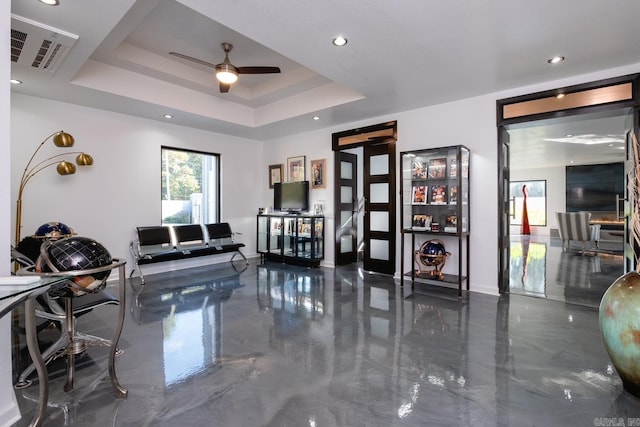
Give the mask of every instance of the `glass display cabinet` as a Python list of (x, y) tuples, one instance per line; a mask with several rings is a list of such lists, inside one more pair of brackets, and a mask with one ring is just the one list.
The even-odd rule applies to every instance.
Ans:
[(272, 214), (260, 214), (257, 218), (257, 250), (261, 257), (261, 261), (268, 260), (280, 261), (286, 263), (314, 267), (318, 267), (324, 256), (324, 216), (303, 214), (286, 214), (274, 213)]
[[(460, 145), (440, 148), (407, 151), (400, 154), (401, 183), (401, 286), (406, 276), (411, 279), (412, 290), (416, 290), (415, 282), (435, 284), (451, 287), (457, 284), (458, 296), (462, 295), (462, 285), (466, 280), (466, 288), (469, 289), (469, 178), (470, 152), (467, 147)], [(448, 258), (455, 258), (457, 262), (457, 274), (447, 273), (453, 270), (450, 264), (445, 268)], [(410, 254), (410, 271), (405, 274), (405, 255)], [(452, 243), (457, 243), (457, 251), (451, 251)], [(405, 246), (405, 241), (410, 242), (410, 251)]]

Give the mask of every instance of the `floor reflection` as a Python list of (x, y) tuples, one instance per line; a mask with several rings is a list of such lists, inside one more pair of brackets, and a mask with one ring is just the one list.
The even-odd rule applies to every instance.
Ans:
[(559, 239), (524, 235), (514, 237), (511, 242), (510, 255), (510, 293), (534, 296), (594, 307), (598, 307), (602, 296), (614, 280), (623, 274), (624, 260), (616, 245), (610, 245), (612, 249), (606, 249), (607, 243), (600, 243), (606, 248), (582, 253), (577, 249), (573, 248), (563, 251)]
[[(51, 400), (44, 425), (139, 426), (310, 426), (327, 427), (350, 426), (384, 427), (431, 426), (468, 426), (591, 425), (599, 418), (640, 416), (638, 400), (626, 394), (601, 342), (594, 337), (598, 330), (598, 313), (594, 308), (549, 300), (554, 288), (565, 299), (578, 289), (592, 289), (608, 267), (608, 258), (564, 256), (551, 244), (534, 247), (531, 241), (517, 281), (522, 289), (541, 290), (547, 298), (533, 298), (516, 295), (493, 296), (471, 292), (464, 301), (410, 293), (410, 285), (402, 289), (390, 276), (366, 274), (354, 266), (312, 269), (272, 263), (259, 265), (253, 260), (247, 270), (238, 272), (221, 265), (148, 276), (144, 289), (129, 281), (128, 314), (120, 343), (125, 353), (116, 361), (119, 380), (130, 391), (127, 399), (116, 399), (106, 378), (85, 388), (88, 370), (77, 371), (79, 394), (68, 395), (62, 391), (64, 377), (51, 381)], [(97, 326), (113, 324), (114, 310), (95, 310), (79, 321), (78, 327), (92, 332)], [(37, 389), (31, 388), (17, 395), (25, 417), (13, 427), (27, 426), (36, 404), (25, 395)], [(107, 362), (96, 359), (96, 374), (104, 370)], [(557, 272), (572, 269), (574, 276), (563, 278)]]
[(233, 264), (202, 275), (188, 275), (187, 283), (174, 277), (167, 280), (155, 281), (150, 285), (135, 288), (134, 301), (131, 310), (132, 318), (141, 324), (154, 324), (161, 328), (162, 338), (162, 354), (164, 385), (168, 388), (186, 380), (215, 364), (221, 359), (223, 321), (222, 314), (224, 301), (230, 298), (235, 290), (244, 286), (241, 282), (241, 275), (244, 270), (237, 270)]
[(520, 241), (512, 241), (510, 249), (510, 291), (529, 295), (540, 296), (546, 296), (546, 266), (547, 244), (543, 242), (531, 242), (531, 236), (527, 235), (521, 237)]

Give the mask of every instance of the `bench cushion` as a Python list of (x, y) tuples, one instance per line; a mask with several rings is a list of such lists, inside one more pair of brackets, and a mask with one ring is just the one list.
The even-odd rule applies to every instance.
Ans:
[(176, 238), (176, 248), (181, 251), (187, 251), (203, 249), (207, 248), (207, 243), (205, 239), (202, 226), (197, 224), (193, 224), (189, 225), (183, 225), (173, 226), (174, 231)]
[(229, 223), (218, 223), (214, 224), (206, 224), (206, 227), (209, 238), (209, 246), (222, 246), (227, 245), (234, 244), (232, 232)]
[(170, 228), (162, 226), (145, 226), (136, 228), (138, 237), (139, 246), (138, 251), (141, 258), (152, 254), (157, 254), (174, 251), (174, 245)]

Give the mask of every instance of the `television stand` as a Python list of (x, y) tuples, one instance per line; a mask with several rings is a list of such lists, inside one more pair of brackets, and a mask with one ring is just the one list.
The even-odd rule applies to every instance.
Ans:
[(282, 213), (261, 214), (257, 215), (257, 251), (261, 256), (261, 261), (278, 261), (282, 263), (312, 267), (318, 267), (324, 256), (324, 216), (293, 212), (280, 212)]

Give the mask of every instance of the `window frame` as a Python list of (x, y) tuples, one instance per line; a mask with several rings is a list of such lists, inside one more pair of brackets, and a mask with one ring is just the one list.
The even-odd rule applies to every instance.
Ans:
[[(202, 223), (219, 223), (221, 219), (221, 155), (217, 153), (178, 147), (173, 146), (161, 145), (160, 156), (160, 182), (160, 200), (161, 204), (160, 211), (160, 223), (164, 225), (193, 224), (193, 222), (185, 223), (165, 223), (163, 204), (164, 200), (162, 187), (164, 178), (163, 173), (164, 154), (165, 150), (211, 157), (215, 164), (214, 188), (215, 192), (214, 208), (215, 210), (215, 218), (208, 220), (205, 218), (202, 219)], [(200, 181), (201, 191), (202, 189), (202, 175)], [(207, 197), (205, 197), (203, 191), (203, 204)]]
[[(522, 225), (522, 209), (517, 207), (522, 205), (523, 196), (521, 196), (522, 190), (522, 186), (526, 185), (528, 189), (534, 187), (534, 184), (541, 185), (544, 193), (542, 197), (544, 199), (543, 218), (542, 223), (535, 222), (535, 217), (530, 214), (531, 211), (529, 203), (527, 209), (529, 225), (534, 226), (546, 227), (548, 222), (547, 206), (548, 202), (547, 185), (547, 179), (536, 179), (534, 180), (525, 180), (509, 181), (509, 200), (510, 226), (518, 226)], [(527, 200), (529, 201), (532, 197), (527, 190)], [(514, 188), (516, 189), (516, 194), (511, 193)], [(521, 215), (515, 215), (518, 211)]]

